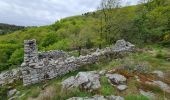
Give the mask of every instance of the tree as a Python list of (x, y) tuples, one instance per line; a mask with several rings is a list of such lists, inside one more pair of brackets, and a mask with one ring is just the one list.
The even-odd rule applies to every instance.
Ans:
[[(112, 13), (114, 9), (114, 14), (116, 14), (116, 10), (121, 7), (121, 0), (102, 0), (100, 5), (99, 8), (102, 12), (103, 13), (100, 19), (101, 21), (101, 25), (102, 23), (101, 28), (101, 34), (100, 32), (101, 36), (102, 36), (103, 33), (105, 33), (105, 39), (109, 44), (111, 39), (110, 36), (111, 32), (115, 31), (117, 31), (117, 25), (112, 25), (113, 19), (114, 21), (113, 13)], [(112, 27), (112, 31), (111, 30)], [(103, 37), (101, 37), (99, 37), (101, 38)]]

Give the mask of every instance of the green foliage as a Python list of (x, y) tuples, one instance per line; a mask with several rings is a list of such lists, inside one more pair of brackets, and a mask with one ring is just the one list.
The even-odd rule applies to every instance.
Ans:
[(0, 89), (0, 100), (6, 100), (7, 98), (7, 86), (1, 86)]
[(54, 43), (58, 41), (56, 34), (52, 33), (50, 33), (46, 35), (42, 43), (42, 46), (45, 47), (46, 47), (53, 44)]
[(107, 78), (105, 77), (101, 77), (101, 84), (102, 86), (100, 92), (101, 90), (101, 94), (105, 96), (112, 95), (115, 93), (114, 87), (109, 83)]
[(142, 95), (129, 95), (125, 97), (125, 100), (150, 100), (148, 98)]
[(23, 61), (24, 53), (24, 49), (22, 48), (15, 50), (10, 57), (9, 61), (7, 62), (13, 65), (20, 65)]
[(160, 43), (167, 46), (170, 45), (170, 40), (169, 36), (170, 32), (170, 0), (152, 0), (152, 2), (146, 3), (135, 6), (121, 7), (123, 8), (111, 7), (115, 9), (107, 9), (107, 18), (103, 15), (103, 10), (99, 10), (95, 12), (83, 14), (82, 16), (75, 16), (62, 19), (49, 26), (33, 27), (29, 27), (19, 31), (13, 33), (0, 36), (0, 69), (3, 70), (7, 69), (12, 66), (21, 64), (22, 61), (21, 58), (23, 55), (21, 51), (23, 47), (23, 41), (26, 39), (36, 39), (38, 44), (39, 51), (44, 50), (54, 50), (56, 49), (69, 51), (72, 50), (78, 50), (80, 55), (81, 49), (86, 48), (101, 48), (114, 43), (116, 40), (124, 38), (124, 39), (139, 45), (141, 46), (148, 43)]
[(68, 50), (69, 49), (69, 45), (70, 41), (67, 39), (63, 39), (65, 40), (62, 40), (58, 42), (48, 46), (46, 50)]

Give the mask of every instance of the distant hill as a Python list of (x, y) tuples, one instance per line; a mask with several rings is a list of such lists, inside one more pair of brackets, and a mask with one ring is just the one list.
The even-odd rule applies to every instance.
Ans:
[(0, 23), (0, 35), (3, 34), (11, 33), (15, 31), (20, 30), (26, 28), (24, 26), (20, 26), (12, 25), (8, 24)]

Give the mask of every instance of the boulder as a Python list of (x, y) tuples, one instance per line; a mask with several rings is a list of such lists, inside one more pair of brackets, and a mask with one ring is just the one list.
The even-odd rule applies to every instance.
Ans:
[(97, 89), (101, 87), (99, 79), (100, 78), (98, 73), (94, 71), (89, 71), (91, 72), (79, 72), (75, 77), (73, 76), (67, 79), (62, 82), (62, 88), (65, 89), (71, 89), (75, 87), (77, 87), (92, 91)]
[(118, 74), (106, 74), (106, 77), (109, 78), (110, 82), (114, 85), (125, 84), (127, 79), (125, 79), (127, 78), (122, 75)]
[(126, 90), (128, 86), (126, 85), (118, 85), (117, 88), (120, 92), (121, 91)]

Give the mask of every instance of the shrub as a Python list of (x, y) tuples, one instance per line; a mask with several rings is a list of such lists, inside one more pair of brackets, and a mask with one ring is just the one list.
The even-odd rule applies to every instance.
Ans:
[(58, 41), (58, 42), (53, 44), (53, 45), (48, 46), (46, 50), (68, 50), (69, 49), (69, 45), (70, 41), (67, 39), (62, 39), (64, 40)]

